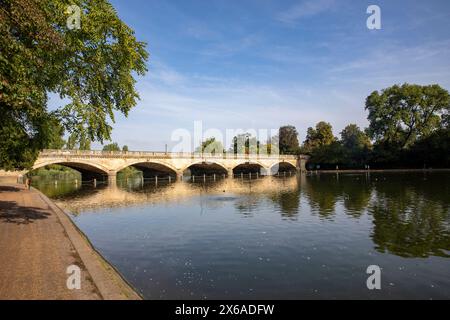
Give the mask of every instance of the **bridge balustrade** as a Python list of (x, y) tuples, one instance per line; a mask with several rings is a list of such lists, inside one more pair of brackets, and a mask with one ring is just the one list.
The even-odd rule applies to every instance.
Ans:
[[(140, 151), (112, 151), (90, 150), (53, 150), (47, 149), (40, 152), (40, 157), (56, 157), (60, 156), (69, 157), (112, 157), (135, 158), (175, 158), (208, 159), (280, 159), (293, 160), (299, 157), (295, 155), (282, 155), (252, 154), (217, 153), (200, 153), (194, 152), (190, 153), (184, 152), (162, 152)], [(304, 157), (302, 154), (300, 158)]]

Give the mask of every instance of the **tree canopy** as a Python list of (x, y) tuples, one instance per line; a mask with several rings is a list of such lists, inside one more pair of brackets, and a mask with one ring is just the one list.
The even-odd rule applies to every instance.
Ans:
[(224, 152), (224, 148), (222, 142), (218, 140), (217, 141), (215, 137), (211, 137), (206, 139), (206, 140), (202, 142), (201, 147), (196, 147), (196, 152), (210, 153), (215, 154), (217, 153), (220, 154)]
[[(52, 132), (58, 123), (70, 133), (100, 141), (109, 140), (115, 111), (127, 114), (139, 98), (135, 88), (135, 75), (143, 75), (146, 71), (146, 62), (148, 55), (145, 49), (146, 44), (137, 40), (132, 29), (120, 20), (115, 10), (107, 0), (76, 0), (72, 1), (60, 0), (2, 0), (0, 4), (0, 103), (0, 168), (9, 169), (31, 167), (40, 149), (48, 147), (52, 138)], [(81, 10), (81, 23), (79, 29), (68, 29), (67, 24), (68, 14), (67, 9), (69, 5), (77, 5)], [(61, 106), (55, 110), (49, 110), (47, 106), (49, 92), (61, 97)]]
[(382, 142), (398, 144), (401, 149), (411, 145), (420, 138), (428, 136), (435, 130), (441, 127), (444, 118), (448, 116), (450, 105), (450, 97), (448, 91), (442, 88), (438, 85), (431, 85), (423, 86), (411, 84), (404, 84), (400, 86), (398, 84), (380, 91), (382, 92), (375, 91), (366, 98), (366, 108), (369, 112), (368, 119), (370, 123), (368, 131), (371, 138)]
[(103, 146), (103, 151), (121, 151), (121, 149), (119, 145), (117, 144), (119, 143), (114, 142), (113, 143), (107, 144)]
[(316, 124), (315, 129), (310, 126), (307, 130), (307, 134), (306, 139), (304, 142), (304, 149), (308, 152), (312, 151), (318, 147), (329, 145), (337, 139), (334, 137), (331, 124), (323, 121)]
[(311, 163), (320, 164), (322, 168), (333, 168), (337, 165), (347, 168), (356, 167), (362, 168), (369, 163), (372, 168), (415, 168), (435, 166), (440, 167), (450, 167), (450, 155), (448, 147), (450, 143), (449, 112), (450, 108), (450, 97), (449, 92), (438, 85), (423, 86), (410, 84), (403, 84), (390, 87), (370, 94), (366, 100), (366, 108), (368, 112), (369, 127), (364, 131), (354, 124), (350, 124), (342, 130), (340, 140), (334, 140), (330, 125), (324, 122), (319, 123), (315, 129), (309, 128), (304, 148), (311, 156)]
[(249, 133), (243, 133), (237, 135), (233, 137), (233, 141), (230, 149), (229, 150), (230, 153), (235, 154), (255, 154), (259, 153), (260, 147), (260, 141), (258, 141), (256, 137), (253, 136)]
[(344, 147), (355, 150), (356, 149), (362, 149), (371, 145), (370, 139), (369, 138), (364, 131), (363, 131), (355, 124), (349, 124), (340, 133), (341, 137), (341, 141)]
[(279, 138), (279, 150), (281, 154), (298, 154), (300, 149), (298, 138), (298, 134), (297, 130), (294, 126), (290, 125), (286, 125), (279, 128), (279, 132), (278, 136)]

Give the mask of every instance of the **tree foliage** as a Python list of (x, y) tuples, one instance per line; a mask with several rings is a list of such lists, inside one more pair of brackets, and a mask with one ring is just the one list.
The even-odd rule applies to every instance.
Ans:
[[(107, 0), (73, 0), (2, 0), (0, 4), (0, 93), (0, 167), (8, 169), (31, 167), (40, 149), (49, 147), (56, 120), (70, 133), (100, 141), (109, 140), (115, 111), (127, 114), (136, 103), (138, 95), (135, 89), (135, 75), (143, 75), (146, 71), (146, 60), (148, 56), (144, 43), (137, 41), (132, 30), (120, 20), (115, 10)], [(68, 16), (67, 9), (68, 5), (78, 5), (81, 9), (81, 28), (70, 30), (66, 24)], [(51, 91), (69, 102), (52, 111), (47, 108), (48, 95)]]
[(222, 142), (218, 140), (217, 141), (215, 137), (210, 137), (203, 141), (200, 147), (197, 147), (196, 152), (208, 153), (215, 154), (220, 154), (224, 152), (224, 148)]
[(355, 124), (349, 124), (340, 132), (341, 138), (341, 142), (344, 147), (351, 150), (356, 150), (365, 148), (370, 147), (371, 143), (369, 138), (364, 131), (363, 131)]
[(290, 125), (286, 125), (279, 128), (279, 134), (278, 132), (279, 142), (279, 150), (281, 154), (298, 154), (300, 149), (298, 138), (298, 134), (297, 130), (294, 126)]
[[(435, 167), (450, 167), (450, 139), (449, 116), (450, 96), (448, 91), (437, 85), (424, 86), (405, 84), (400, 86), (396, 85), (382, 90), (373, 92), (366, 100), (366, 108), (369, 112), (368, 116), (369, 126), (364, 132), (353, 123), (342, 129), (340, 141), (333, 141), (331, 127), (324, 122), (317, 125), (315, 129), (310, 128), (303, 148), (311, 154), (311, 164), (320, 164), (322, 168), (334, 168), (337, 164), (341, 168), (363, 168), (366, 164), (373, 168), (412, 168)], [(373, 138), (373, 146), (370, 139)]]
[(91, 140), (86, 136), (85, 132), (73, 132), (68, 138), (66, 144), (66, 149), (73, 150), (73, 149), (84, 150), (90, 150), (91, 148)]
[(55, 121), (55, 123), (53, 126), (53, 130), (52, 130), (50, 139), (49, 143), (47, 147), (50, 149), (63, 149), (66, 144), (66, 142), (64, 139), (64, 129), (60, 124), (59, 122)]
[(366, 99), (366, 108), (369, 112), (368, 119), (370, 123), (368, 130), (370, 137), (378, 141), (397, 144), (402, 148), (408, 147), (420, 138), (427, 136), (440, 127), (443, 117), (447, 115), (450, 107), (450, 98), (449, 93), (438, 85), (432, 85), (424, 86), (408, 84), (397, 85), (381, 90), (381, 92), (375, 91)]
[(234, 138), (233, 136), (233, 141), (230, 149), (229, 150), (230, 153), (235, 154), (255, 154), (259, 153), (260, 147), (260, 141), (255, 137), (254, 137), (249, 133), (244, 133), (236, 135)]
[(315, 129), (311, 127), (308, 128), (307, 133), (306, 139), (304, 143), (304, 149), (308, 152), (312, 152), (315, 148), (324, 146), (329, 145), (337, 139), (334, 137), (331, 124), (323, 121), (317, 123)]
[(103, 146), (103, 151), (115, 151), (113, 152), (121, 151), (121, 149), (119, 145), (117, 144), (119, 143), (113, 142), (115, 143), (111, 143)]
[(345, 156), (342, 162), (347, 164), (348, 166), (353, 167), (361, 166), (366, 165), (369, 158), (372, 145), (370, 139), (365, 132), (360, 129), (356, 124), (349, 124), (340, 133), (341, 137), (339, 141), (343, 148)]

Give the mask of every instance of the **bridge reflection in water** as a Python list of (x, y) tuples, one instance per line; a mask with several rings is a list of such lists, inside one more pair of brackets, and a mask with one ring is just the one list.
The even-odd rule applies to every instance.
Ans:
[[(131, 178), (127, 180), (120, 180), (115, 184), (106, 184), (95, 187), (91, 185), (75, 186), (72, 182), (60, 183), (56, 186), (52, 184), (38, 186), (45, 193), (53, 197), (57, 203), (69, 210), (74, 214), (89, 210), (119, 207), (125, 207), (148, 204), (181, 202), (189, 198), (204, 194), (231, 195), (229, 194), (239, 195), (248, 194), (266, 196), (280, 192), (295, 192), (301, 184), (305, 182), (305, 177), (301, 175), (295, 176), (265, 177), (256, 179), (255, 175), (251, 180), (248, 175), (238, 178), (232, 179), (228, 178), (224, 179), (217, 177), (215, 181), (208, 175), (204, 181), (202, 176), (195, 181), (169, 181), (168, 179), (150, 180), (144, 181), (140, 178)], [(59, 195), (57, 189), (62, 190)]]
[(84, 185), (76, 189), (74, 182), (47, 185), (54, 191), (69, 186), (66, 195), (52, 195), (56, 203), (74, 213), (72, 219), (98, 249), (147, 299), (214, 299), (238, 298), (261, 299), (324, 298), (328, 299), (349, 298), (374, 298), (373, 293), (366, 288), (366, 267), (374, 263), (383, 267), (383, 281), (396, 284), (376, 292), (378, 298), (450, 298), (450, 281), (448, 272), (450, 265), (450, 173), (407, 173), (311, 174), (288, 177), (238, 178), (212, 179), (189, 181), (155, 181), (136, 179), (117, 181), (117, 185)]

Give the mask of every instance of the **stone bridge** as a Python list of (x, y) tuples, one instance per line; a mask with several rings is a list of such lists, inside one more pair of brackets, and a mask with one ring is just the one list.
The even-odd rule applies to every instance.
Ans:
[(278, 155), (240, 154), (173, 153), (155, 152), (90, 151), (73, 150), (42, 150), (32, 169), (37, 169), (48, 165), (57, 164), (72, 168), (82, 173), (83, 179), (108, 177), (108, 182), (115, 181), (118, 172), (128, 167), (133, 166), (144, 172), (144, 176), (170, 175), (182, 180), (183, 174), (200, 174), (218, 173), (225, 174), (229, 177), (239, 173), (257, 172), (263, 175), (270, 175), (282, 171), (296, 171), (301, 172), (305, 171), (305, 165), (308, 156)]

